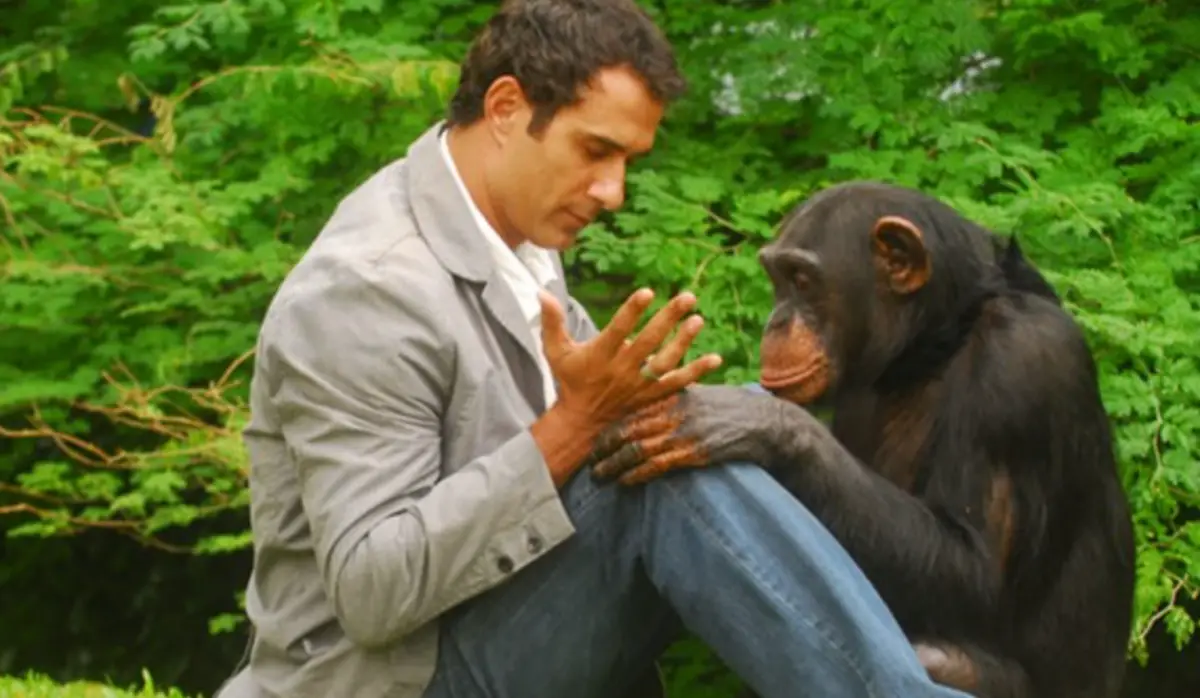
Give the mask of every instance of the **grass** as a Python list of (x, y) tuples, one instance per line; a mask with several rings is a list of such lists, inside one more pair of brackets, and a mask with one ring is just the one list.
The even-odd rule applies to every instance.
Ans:
[(143, 672), (144, 685), (139, 688), (120, 688), (98, 682), (86, 681), (78, 681), (66, 683), (58, 683), (42, 675), (31, 673), (22, 677), (0, 676), (0, 698), (191, 698), (176, 689), (170, 689), (165, 692), (157, 690), (148, 674)]

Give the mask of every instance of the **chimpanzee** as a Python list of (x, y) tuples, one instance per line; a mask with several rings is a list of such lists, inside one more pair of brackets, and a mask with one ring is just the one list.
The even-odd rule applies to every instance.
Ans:
[[(677, 469), (735, 460), (755, 460), (771, 470), (838, 538), (882, 595), (934, 680), (985, 698), (1106, 698), (1118, 695), (1131, 626), (1135, 550), (1130, 512), (1118, 475), (1109, 422), (1099, 394), (1096, 366), (1083, 335), (1043, 276), (1023, 256), (1015, 240), (1006, 242), (927, 194), (882, 183), (855, 182), (826, 189), (795, 208), (758, 257), (774, 288), (775, 306), (767, 321), (761, 347), (761, 392), (733, 386), (694, 386), (625, 420), (602, 439), (593, 473), (639, 483)], [(802, 405), (826, 405), (834, 410), (831, 429), (818, 422)]]

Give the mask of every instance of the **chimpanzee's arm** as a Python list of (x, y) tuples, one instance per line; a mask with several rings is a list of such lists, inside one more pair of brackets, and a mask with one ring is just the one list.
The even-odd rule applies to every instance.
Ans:
[[(644, 482), (672, 470), (748, 460), (769, 467), (780, 482), (813, 512), (852, 555), (905, 627), (951, 640), (991, 633), (999, 619), (1005, 542), (1016, 531), (1025, 542), (1038, 535), (1016, 524), (1011, 503), (1019, 499), (1022, 512), (1044, 511), (1045, 483), (1021, 481), (1036, 476), (1037, 468), (1024, 468), (1021, 477), (1011, 474), (1007, 463), (984, 450), (995, 436), (955, 435), (958, 450), (942, 449), (926, 467), (926, 486), (920, 499), (866, 468), (841, 446), (827, 427), (801, 407), (775, 397), (732, 386), (699, 385), (644, 410), (599, 438), (594, 473), (600, 477), (618, 476), (626, 485)], [(995, 507), (989, 500), (996, 490), (1009, 500)]]
[(796, 405), (783, 404), (784, 426), (776, 440), (772, 469), (779, 481), (819, 518), (859, 564), (903, 625), (916, 633), (925, 632), (952, 639), (966, 635), (976, 636), (999, 621), (1003, 560), (1004, 533), (1013, 527), (1010, 502), (992, 500), (993, 492), (1005, 498), (1005, 491), (994, 487), (997, 482), (1007, 482), (1008, 472), (978, 447), (967, 447), (951, 462), (928, 463), (929, 472), (924, 499), (910, 494), (861, 464), (841, 446), (829, 430)]
[[(916, 498), (863, 466), (840, 445), (829, 429), (804, 409), (772, 396), (732, 386), (694, 386), (610, 430), (598, 442), (594, 472), (599, 478), (618, 476), (626, 485), (646, 481), (672, 470), (738, 461), (761, 462), (831, 530), (861, 566), (901, 622), (909, 629), (952, 640), (964, 633), (976, 637), (997, 622), (1002, 570), (1002, 535), (987, 532), (988, 499), (998, 476), (1005, 476), (1004, 463), (989, 457), (973, 439), (963, 439), (963, 448), (948, 461), (930, 463), (924, 499)], [(1021, 489), (1020, 481), (1009, 481), (1026, 509), (1038, 506), (1039, 487)], [(1003, 506), (994, 510), (1004, 514), (1000, 534), (1012, 523)]]

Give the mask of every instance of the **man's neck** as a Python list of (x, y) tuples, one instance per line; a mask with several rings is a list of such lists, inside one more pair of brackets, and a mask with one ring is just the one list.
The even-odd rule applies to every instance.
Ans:
[(486, 176), (487, 164), (495, 146), (487, 140), (487, 134), (480, 130), (469, 127), (455, 127), (449, 129), (446, 135), (446, 145), (458, 174), (474, 204), (507, 246), (511, 249), (516, 248), (522, 241), (506, 231), (500, 224), (488, 190)]

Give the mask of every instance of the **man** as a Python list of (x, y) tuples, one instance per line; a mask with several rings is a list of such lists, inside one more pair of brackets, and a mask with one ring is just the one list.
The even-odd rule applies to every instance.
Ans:
[(469, 51), (449, 116), (343, 200), (315, 243), (281, 287), (267, 314), (259, 340), (248, 441), (255, 559), (246, 605), (256, 631), (248, 664), (222, 689), (221, 698), (283, 697), (426, 698), (625, 696), (684, 627), (695, 632), (765, 698), (789, 696), (960, 696), (930, 682), (882, 601), (824, 529), (758, 467), (743, 463), (665, 479), (642, 488), (600, 487), (580, 469), (598, 433), (622, 415), (691, 384), (720, 364), (713, 355), (680, 365), (701, 323), (686, 316), (696, 299), (683, 293), (632, 334), (652, 295), (637, 291), (602, 332), (567, 293), (557, 255), (599, 211), (622, 205), (627, 162), (650, 149), (664, 109), (683, 89), (669, 45), (631, 0), (513, 0), (506, 3)]

